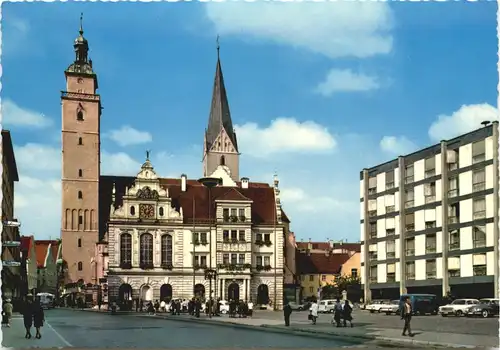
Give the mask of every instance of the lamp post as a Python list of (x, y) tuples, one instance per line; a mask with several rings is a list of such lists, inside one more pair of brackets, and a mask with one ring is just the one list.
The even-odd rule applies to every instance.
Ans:
[(205, 271), (205, 279), (208, 279), (209, 281), (209, 305), (210, 309), (208, 310), (209, 318), (213, 317), (212, 316), (213, 305), (212, 304), (212, 280), (216, 281), (215, 280), (217, 275), (217, 273), (215, 269), (207, 268)]
[[(205, 272), (205, 278), (209, 277), (209, 296), (210, 306), (212, 303), (212, 280), (213, 278), (216, 286), (216, 271), (212, 269), (212, 260), (213, 255), (212, 246), (212, 229), (211, 210), (212, 206), (211, 197), (211, 190), (212, 188), (222, 184), (222, 179), (213, 177), (205, 177), (199, 179), (198, 182), (208, 189), (208, 207), (209, 229), (209, 264), (208, 268)], [(211, 310), (209, 314), (211, 318)]]

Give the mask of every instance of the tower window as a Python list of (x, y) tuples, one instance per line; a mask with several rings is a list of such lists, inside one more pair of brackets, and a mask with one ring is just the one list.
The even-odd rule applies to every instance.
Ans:
[(83, 176), (83, 171), (84, 170), (80, 169), (78, 171), (78, 176), (81, 177)]
[(82, 271), (83, 269), (83, 263), (82, 262), (78, 262), (78, 271)]
[(83, 194), (82, 191), (78, 191), (78, 199), (82, 199), (83, 198)]
[(78, 220), (78, 224), (81, 225), (83, 224), (83, 215), (79, 215)]
[(79, 248), (82, 247), (82, 241), (80, 237), (78, 240), (78, 246)]
[(164, 211), (163, 207), (160, 207), (159, 210), (159, 216), (163, 216), (164, 215)]
[(79, 121), (83, 121), (84, 119), (83, 115), (83, 111), (82, 110), (78, 110), (80, 111), (77, 111), (77, 120)]
[(135, 208), (136, 207), (132, 206), (130, 208), (130, 213), (132, 216), (135, 215)]
[(78, 140), (78, 145), (83, 145), (83, 142), (82, 137), (79, 137)]
[(220, 159), (220, 165), (226, 166), (225, 165), (225, 156), (221, 156)]

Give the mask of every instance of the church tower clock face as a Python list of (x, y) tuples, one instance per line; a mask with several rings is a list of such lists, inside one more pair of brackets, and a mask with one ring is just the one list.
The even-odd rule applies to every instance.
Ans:
[(155, 211), (154, 209), (154, 205), (150, 204), (140, 204), (139, 207), (139, 213), (141, 218), (153, 218), (154, 216)]

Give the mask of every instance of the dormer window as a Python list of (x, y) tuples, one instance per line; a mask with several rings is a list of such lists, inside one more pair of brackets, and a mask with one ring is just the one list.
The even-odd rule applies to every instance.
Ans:
[(164, 209), (165, 208), (161, 207), (159, 209), (159, 216), (162, 216), (160, 217), (164, 216)]
[(130, 208), (130, 215), (134, 216), (135, 214), (135, 208), (136, 207), (132, 206)]
[(226, 165), (225, 162), (225, 157), (223, 154), (220, 158), (220, 165), (224, 166)]

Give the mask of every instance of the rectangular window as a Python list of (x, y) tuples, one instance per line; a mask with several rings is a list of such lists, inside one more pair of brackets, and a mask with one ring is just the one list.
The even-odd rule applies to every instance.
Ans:
[(240, 230), (238, 236), (239, 234), (238, 240), (244, 242), (245, 240), (245, 232), (244, 230)]
[(239, 264), (245, 264), (245, 254), (239, 254), (239, 259), (238, 257)]
[(197, 232), (192, 232), (192, 242), (195, 243), (199, 242), (199, 233)]
[(386, 229), (386, 236), (391, 236), (395, 235), (395, 229)]
[(459, 230), (454, 230), (449, 232), (449, 250), (456, 250), (460, 249), (460, 234)]
[(454, 224), (459, 222), (459, 218), (460, 210), (459, 202), (452, 204), (449, 207), (448, 220), (449, 224)]
[(83, 225), (83, 216), (81, 215), (79, 215), (78, 219), (78, 223), (79, 225)]
[(430, 177), (435, 176), (436, 172), (435, 167), (435, 162), (436, 158), (437, 157), (433, 156), (432, 157), (425, 159), (425, 178), (429, 178)]
[(236, 254), (231, 254), (231, 264), (234, 265), (238, 263), (237, 258), (238, 260), (238, 255)]
[(435, 279), (436, 277), (436, 260), (427, 260), (426, 263), (426, 277), (429, 279)]
[(472, 143), (472, 164), (478, 163), (484, 161), (485, 159), (485, 140), (483, 140), (476, 142)]
[(231, 211), (231, 215), (232, 217), (236, 217), (237, 215), (237, 210), (236, 208), (232, 208)]
[(256, 233), (256, 241), (259, 242), (263, 242), (263, 235), (260, 233)]
[(229, 210), (228, 208), (224, 208), (223, 211), (223, 217), (224, 221), (228, 221), (230, 216)]
[(356, 268), (352, 268), (351, 271), (351, 277), (356, 278), (358, 277), (358, 269)]
[(256, 266), (263, 266), (263, 257), (261, 256), (257, 256), (256, 259)]
[(269, 234), (264, 234), (264, 242), (271, 242), (271, 235)]
[(200, 256), (200, 266), (202, 267), (206, 267), (207, 265), (207, 256)]
[(406, 232), (409, 232), (414, 231), (415, 227), (414, 226), (414, 221), (415, 217), (414, 213), (409, 213), (411, 214), (406, 214), (405, 219), (405, 226)]
[(368, 202), (368, 215), (369, 217), (373, 217), (377, 216), (377, 201), (374, 199), (370, 199)]
[(326, 275), (322, 275), (321, 277), (322, 281), (326, 281)]
[(484, 191), (486, 187), (485, 185), (486, 183), (485, 169), (483, 169), (479, 170), (473, 171), (472, 175), (473, 187), (473, 192), (482, 191)]
[(200, 235), (200, 242), (203, 244), (207, 243), (207, 232), (201, 232)]
[(448, 170), (450, 171), (458, 169), (458, 161), (459, 157), (458, 150), (447, 150), (447, 160)]
[(486, 246), (486, 227), (484, 226), (474, 226), (473, 229), (473, 247), (476, 248), (481, 248)]
[(229, 254), (223, 254), (223, 264), (228, 265), (230, 261), (229, 256)]
[(437, 243), (435, 234), (428, 234), (430, 235), (426, 235), (426, 254), (436, 253), (436, 245)]
[(377, 178), (375, 177), (370, 177), (369, 179), (369, 183), (368, 194), (376, 194), (377, 192)]
[(312, 282), (314, 281), (314, 275), (309, 275), (309, 281)]
[(426, 184), (424, 186), (425, 203), (431, 203), (436, 201), (436, 183), (434, 182)]
[(370, 238), (372, 238), (372, 239), (377, 237), (377, 225), (376, 223), (372, 223), (369, 225), (370, 229)]
[(449, 180), (448, 187), (449, 185), (448, 193), (448, 197), (450, 197), (450, 198), (458, 196), (459, 191), (458, 184), (459, 184), (458, 177), (457, 176), (449, 178)]
[(413, 238), (409, 238), (405, 240), (406, 247), (405, 252), (406, 250), (406, 256), (414, 256), (415, 254), (415, 239)]
[(371, 283), (377, 283), (378, 279), (377, 275), (378, 271), (377, 266), (371, 266), (370, 268), (369, 275), (370, 279), (369, 277)]
[(270, 266), (271, 264), (270, 260), (270, 256), (264, 256), (264, 266)]
[(193, 266), (197, 266), (201, 265), (199, 263), (199, 257), (198, 255), (194, 255), (193, 258)]
[(413, 183), (414, 181), (414, 166), (412, 165), (410, 165), (406, 167), (405, 172), (405, 184)]
[(407, 262), (405, 268), (406, 266), (406, 279), (409, 280), (414, 280), (415, 278), (415, 262)]
[(240, 218), (245, 217), (245, 210), (246, 209), (242, 208), (240, 209), (239, 210), (239, 216)]
[(224, 230), (223, 233), (223, 241), (225, 242), (229, 241), (229, 232), (228, 230)]
[(385, 185), (386, 190), (388, 190), (394, 188), (394, 170), (391, 171), (386, 173), (386, 187)]
[(238, 237), (238, 231), (236, 230), (231, 230), (231, 237), (230, 237), (232, 241), (237, 241)]
[(314, 293), (314, 288), (313, 287), (309, 287), (309, 293)]
[(436, 221), (426, 221), (425, 224), (426, 229), (435, 228), (436, 226)]
[(391, 240), (386, 242), (386, 257), (389, 258), (395, 258), (396, 254), (395, 253), (395, 241)]
[(486, 218), (486, 202), (485, 197), (481, 197), (483, 198), (474, 198), (473, 201), (473, 218), (474, 220)]
[(414, 190), (412, 189), (407, 189), (409, 190), (405, 190), (405, 208), (410, 208), (414, 206)]
[(387, 276), (386, 278), (387, 282), (391, 283), (395, 282), (395, 264), (393, 263), (391, 264), (387, 264), (386, 267)]

